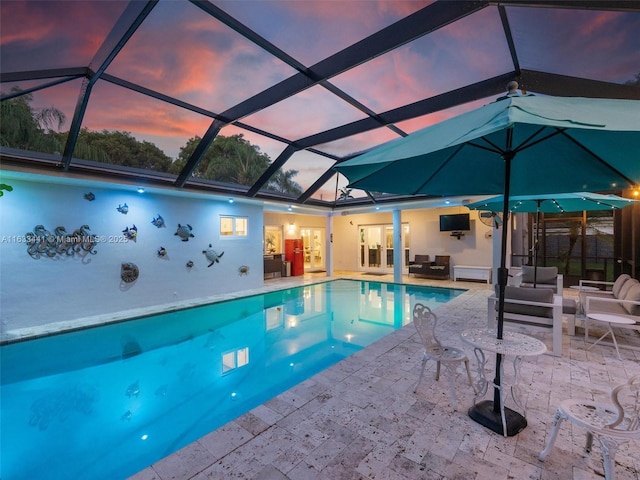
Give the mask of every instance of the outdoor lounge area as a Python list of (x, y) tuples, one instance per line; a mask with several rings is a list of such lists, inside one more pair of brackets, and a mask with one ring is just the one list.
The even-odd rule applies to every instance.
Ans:
[(445, 280), (450, 278), (450, 256), (446, 255), (436, 255), (433, 261), (430, 261), (429, 255), (424, 255), (416, 254), (414, 260), (409, 262), (408, 270), (409, 274), (418, 275), (426, 278), (435, 279), (441, 279)]
[[(623, 271), (640, 280), (640, 0), (420, 0), (106, 1), (0, 1), (0, 213), (3, 235), (0, 245), (0, 480), (18, 480), (216, 480), (614, 480), (640, 480), (640, 438), (618, 446), (601, 442), (557, 409), (567, 401), (607, 402), (613, 389), (640, 374), (640, 286), (589, 297), (579, 280), (612, 280)], [(636, 436), (640, 419), (619, 419), (606, 425)], [(509, 291), (505, 308), (497, 308), (495, 284), (522, 287)], [(353, 309), (341, 303), (323, 311), (324, 300), (353, 300)], [(576, 208), (561, 207), (559, 195), (573, 195)], [(498, 208), (471, 207), (501, 196)], [(615, 205), (594, 200), (594, 195), (619, 197)], [(214, 302), (214, 314), (199, 307)]]
[[(413, 392), (421, 367), (423, 346), (413, 325), (409, 324), (371, 346), (306, 381), (133, 477), (137, 480), (181, 478), (212, 478), (335, 479), (339, 478), (388, 479), (458, 478), (484, 480), (532, 478), (580, 480), (604, 478), (601, 450), (596, 442), (590, 455), (584, 455), (585, 431), (564, 427), (545, 461), (538, 458), (551, 432), (553, 412), (561, 401), (570, 398), (595, 398), (605, 401), (611, 387), (638, 373), (640, 358), (640, 337), (635, 333), (618, 335), (622, 357), (618, 359), (612, 346), (599, 344), (588, 351), (580, 328), (577, 336), (562, 335), (563, 356), (545, 355), (524, 359), (521, 370), (521, 386), (529, 425), (516, 436), (507, 438), (490, 431), (469, 418), (466, 411), (473, 404), (473, 391), (462, 368), (458, 369), (455, 385), (458, 408), (452, 409), (447, 378), (435, 381), (435, 362), (429, 362), (417, 392)], [(442, 341), (468, 351), (474, 373), (475, 363), (471, 349), (459, 338), (462, 329), (485, 326), (487, 298), (492, 294), (491, 286), (475, 282), (444, 283), (469, 290), (437, 310), (439, 336)], [(616, 455), (615, 473), (618, 480), (638, 480), (640, 469), (637, 441), (621, 446)], [(275, 280), (281, 287), (314, 280), (313, 276)], [(441, 281), (416, 278), (406, 277), (408, 283), (442, 285)], [(339, 277), (354, 277), (353, 272), (336, 272)], [(623, 345), (636, 345), (635, 351)]]

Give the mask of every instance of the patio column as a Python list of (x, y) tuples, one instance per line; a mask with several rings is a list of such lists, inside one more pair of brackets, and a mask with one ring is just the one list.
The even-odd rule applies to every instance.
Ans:
[(393, 211), (393, 233), (394, 237), (393, 248), (394, 276), (394, 282), (398, 283), (402, 283), (402, 260), (404, 249), (403, 245), (401, 215), (401, 210), (397, 209)]
[(326, 233), (325, 246), (326, 244), (325, 252), (326, 276), (333, 276), (333, 220), (332, 212), (328, 212), (326, 219)]

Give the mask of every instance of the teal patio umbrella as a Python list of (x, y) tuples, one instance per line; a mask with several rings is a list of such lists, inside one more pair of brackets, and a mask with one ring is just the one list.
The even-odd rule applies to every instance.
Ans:
[[(612, 210), (624, 208), (640, 201), (621, 197), (611, 194), (602, 194), (586, 192), (569, 193), (511, 196), (508, 202), (510, 213), (536, 213), (536, 227), (534, 247), (534, 289), (536, 285), (537, 261), (539, 242), (539, 227), (540, 213), (556, 213), (605, 210)], [(494, 212), (502, 212), (504, 205), (504, 196), (501, 195), (484, 200), (472, 203), (466, 205), (469, 209)]]
[[(489, 104), (421, 130), (336, 165), (334, 169), (346, 176), (349, 181), (348, 187), (394, 194), (447, 196), (504, 194), (503, 218), (507, 218), (510, 196), (583, 191), (606, 191), (629, 188), (640, 182), (640, 101), (531, 95), (527, 96), (507, 96)], [(501, 434), (515, 435), (526, 426), (526, 420), (514, 411), (507, 409), (507, 432), (503, 432), (500, 410), (500, 373), (502, 356), (497, 353), (493, 401), (479, 402), (468, 413), (476, 421)], [(504, 292), (507, 281), (506, 256), (507, 230), (502, 228), (500, 267), (498, 271), (499, 288), (497, 338), (503, 339), (504, 307)]]

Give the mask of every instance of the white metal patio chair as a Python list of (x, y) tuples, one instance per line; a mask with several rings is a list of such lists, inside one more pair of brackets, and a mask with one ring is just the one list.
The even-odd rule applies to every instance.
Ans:
[(442, 345), (435, 333), (437, 322), (437, 316), (426, 306), (420, 303), (416, 303), (413, 310), (413, 322), (424, 346), (421, 371), (414, 388), (414, 393), (416, 392), (424, 373), (426, 362), (432, 358), (436, 363), (436, 373), (435, 380), (438, 381), (440, 377), (441, 364), (444, 365), (448, 372), (449, 382), (449, 391), (453, 408), (456, 409), (457, 405), (457, 401), (455, 393), (455, 377), (457, 365), (464, 363), (469, 383), (475, 391), (470, 371), (469, 360), (466, 354), (460, 349), (453, 347)]
[(553, 417), (553, 427), (546, 446), (539, 456), (540, 460), (544, 461), (552, 448), (563, 420), (567, 420), (587, 430), (587, 436), (585, 450), (588, 454), (591, 450), (594, 435), (599, 442), (603, 455), (605, 478), (609, 480), (615, 480), (615, 455), (619, 446), (633, 439), (640, 439), (640, 375), (635, 375), (626, 382), (614, 387), (611, 392), (611, 403), (607, 404), (584, 400), (575, 400), (571, 399), (561, 402)]

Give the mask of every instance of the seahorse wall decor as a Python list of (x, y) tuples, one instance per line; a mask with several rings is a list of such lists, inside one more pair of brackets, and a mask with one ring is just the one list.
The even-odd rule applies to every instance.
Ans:
[(42, 225), (35, 225), (33, 232), (27, 232), (24, 237), (27, 247), (27, 252), (32, 258), (37, 259), (42, 257), (51, 258), (88, 254), (86, 253), (94, 254), (98, 253), (94, 248), (98, 242), (98, 237), (90, 232), (90, 227), (87, 225), (83, 225), (69, 234), (63, 225), (56, 227), (53, 234)]

